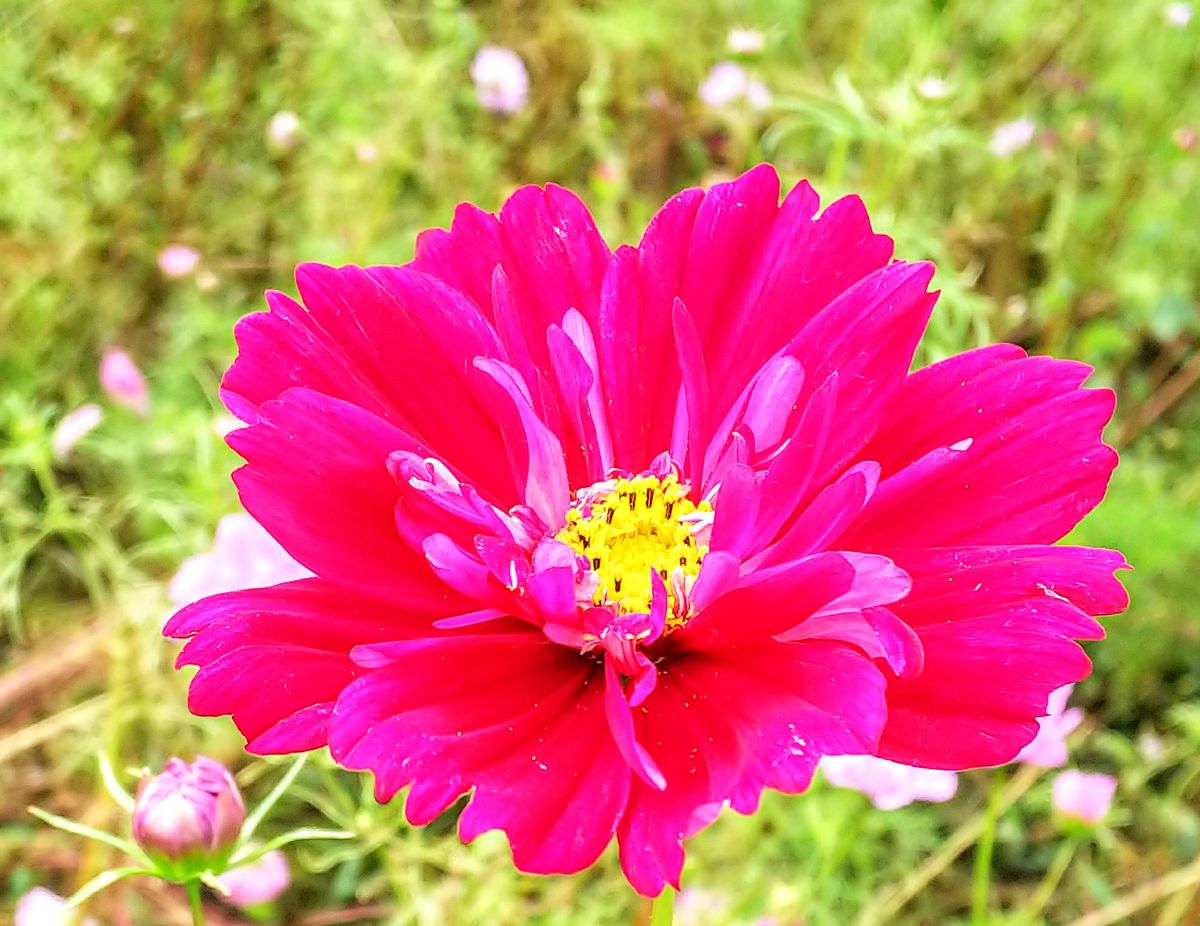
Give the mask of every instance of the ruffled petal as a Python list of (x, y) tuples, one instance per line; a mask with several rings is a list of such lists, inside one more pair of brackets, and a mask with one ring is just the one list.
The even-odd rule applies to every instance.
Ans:
[(442, 596), (451, 601), (455, 597), (431, 572), (421, 553), (403, 542), (393, 516), (400, 492), (387, 466), (389, 456), (400, 449), (426, 455), (405, 432), (357, 406), (304, 389), (292, 389), (260, 407), (257, 424), (231, 432), (228, 443), (248, 461), (233, 475), (244, 506), (290, 555), (314, 573), (366, 596), (400, 604)]
[(373, 666), (386, 657), (391, 663), (362, 676), (341, 697), (334, 712), (330, 749), (341, 765), (375, 773), (377, 798), (384, 801), (411, 783), (405, 813), (416, 826), (430, 821), (472, 788), (474, 796), (460, 818), (460, 833), (466, 841), (491, 828), (506, 831), (518, 868), (535, 873), (574, 872), (594, 862), (611, 839), (628, 792), (631, 773), (606, 730), (602, 677), (594, 663), (532, 631), (429, 639), (371, 647)]
[(410, 611), (402, 611), (353, 594), (320, 579), (307, 579), (267, 588), (230, 592), (205, 598), (178, 611), (163, 629), (168, 637), (191, 638), (180, 653), (176, 664), (200, 666), (189, 690), (189, 710), (204, 717), (229, 714), (248, 741), (248, 750), (264, 755), (305, 751), (327, 744), (330, 714), (338, 695), (362, 672), (348, 656), (353, 645), (394, 638), (402, 633), (428, 627), (439, 610), (438, 601), (414, 601)]
[(1114, 397), (1110, 390), (1080, 388), (1091, 369), (1082, 364), (1042, 357), (1028, 357), (1011, 345), (996, 345), (946, 360), (911, 375), (896, 396), (884, 424), (860, 456), (881, 463), (883, 479), (859, 521), (841, 538), (840, 545), (865, 550), (977, 544), (1051, 543), (1063, 537), (1101, 499), (1118, 458), (1115, 452), (1101, 442), (1101, 431), (1113, 412)]

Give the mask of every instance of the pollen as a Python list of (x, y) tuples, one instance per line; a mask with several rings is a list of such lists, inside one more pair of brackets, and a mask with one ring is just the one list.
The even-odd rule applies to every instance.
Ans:
[(652, 599), (651, 571), (659, 574), (668, 592), (669, 614), (679, 611), (682, 603), (676, 600), (677, 589), (689, 584), (698, 575), (707, 547), (697, 542), (686, 516), (712, 511), (710, 502), (694, 503), (673, 473), (662, 477), (643, 475), (612, 481), (610, 490), (568, 510), (565, 527), (554, 536), (588, 560), (597, 580), (593, 600), (596, 605), (614, 604), (621, 613), (649, 613)]

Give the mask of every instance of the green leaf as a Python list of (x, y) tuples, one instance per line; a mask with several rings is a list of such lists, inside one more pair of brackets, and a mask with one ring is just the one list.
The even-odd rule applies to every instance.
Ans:
[(134, 806), (134, 798), (120, 783), (108, 758), (103, 752), (98, 752), (98, 760), (102, 782), (112, 799), (126, 811), (132, 813)]
[(30, 813), (47, 824), (76, 835), (106, 844), (130, 855), (147, 867), (154, 867), (148, 857), (131, 841), (118, 836), (48, 812), (32, 805), (28, 809)]
[(239, 843), (245, 844), (249, 842), (257, 828), (267, 814), (279, 800), (298, 775), (307, 760), (307, 754), (300, 754), (285, 774), (272, 790), (245, 820), (239, 836)]
[(253, 848), (245, 847), (234, 854), (229, 860), (227, 869), (253, 863), (269, 852), (295, 842), (316, 839), (354, 839), (354, 834), (346, 831), (308, 827), (302, 827), (276, 837), (262, 845)]
[(153, 870), (139, 866), (129, 866), (106, 870), (93, 878), (67, 899), (66, 904), (67, 908), (75, 908), (100, 891), (125, 878), (136, 875), (144, 874), (152, 876), (156, 874)]

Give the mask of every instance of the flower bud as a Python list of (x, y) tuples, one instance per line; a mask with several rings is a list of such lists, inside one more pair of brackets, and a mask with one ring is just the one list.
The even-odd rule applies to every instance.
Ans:
[(1089, 826), (1097, 825), (1108, 813), (1117, 787), (1117, 780), (1112, 776), (1101, 773), (1087, 773), (1068, 769), (1057, 776), (1052, 787), (1053, 804), (1056, 811), (1065, 820)]
[(101, 386), (113, 401), (130, 409), (143, 417), (148, 416), (150, 409), (150, 397), (148, 387), (140, 371), (128, 353), (120, 348), (111, 348), (106, 350), (101, 359), (99, 377)]
[(244, 803), (234, 780), (225, 768), (213, 760), (200, 756), (190, 765), (177, 758), (171, 758), (161, 774), (144, 778), (139, 787), (133, 814), (133, 834), (136, 841), (149, 852), (175, 861), (191, 856), (214, 857), (230, 847), (236, 839), (245, 817)]

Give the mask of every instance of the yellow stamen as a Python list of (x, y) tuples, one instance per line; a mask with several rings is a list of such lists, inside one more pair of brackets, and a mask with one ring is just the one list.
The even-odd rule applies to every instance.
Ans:
[(661, 478), (646, 475), (616, 480), (608, 493), (566, 513), (566, 526), (554, 536), (588, 559), (598, 580), (593, 599), (596, 604), (614, 603), (624, 613), (649, 613), (652, 597), (651, 570), (658, 573), (667, 589), (669, 601), (668, 624), (678, 607), (671, 577), (678, 568), (686, 580), (695, 579), (708, 546), (698, 544), (683, 516), (712, 510), (709, 502), (693, 503), (673, 473)]

